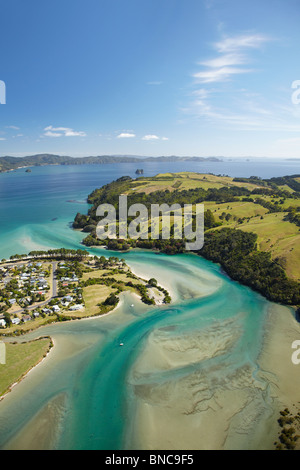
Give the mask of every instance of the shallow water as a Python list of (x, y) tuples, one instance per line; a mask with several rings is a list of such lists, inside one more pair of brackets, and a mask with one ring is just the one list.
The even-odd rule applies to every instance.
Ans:
[[(47, 326), (26, 336), (27, 340), (46, 333), (54, 338), (55, 346), (48, 358), (39, 366), (0, 403), (0, 447), (9, 449), (21, 447), (28, 430), (40, 429), (41, 413), (50, 415), (47, 425), (50, 436), (47, 442), (50, 448), (67, 449), (202, 448), (204, 432), (205, 447), (221, 446), (220, 440), (227, 440), (227, 446), (246, 447), (263, 436), (257, 432), (260, 424), (263, 432), (265, 424), (273, 414), (273, 402), (268, 393), (268, 382), (260, 376), (257, 360), (261, 350), (266, 316), (273, 305), (258, 295), (223, 276), (217, 266), (193, 255), (167, 256), (139, 252), (127, 254), (126, 261), (137, 271), (139, 266), (158, 276), (168, 274), (168, 281), (176, 292), (176, 300), (172, 305), (148, 308), (130, 294), (123, 294), (121, 305), (112, 314), (100, 318)], [(36, 447), (45, 445), (37, 434), (33, 442)], [(183, 283), (190, 285), (191, 295), (187, 298)], [(208, 443), (207, 418), (211, 425), (210, 443)], [(164, 418), (159, 427), (159, 416)]]
[[(83, 449), (164, 449), (270, 448), (272, 436), (266, 430), (275, 428), (278, 410), (267, 379), (259, 364), (264, 338), (266, 319), (274, 308), (290, 315), (289, 309), (276, 306), (250, 290), (232, 281), (222, 274), (218, 266), (191, 254), (169, 256), (140, 251), (120, 255), (137, 274), (146, 279), (154, 277), (171, 292), (173, 303), (167, 306), (147, 307), (130, 294), (123, 294), (121, 305), (111, 314), (105, 317), (47, 326), (22, 338), (30, 339), (43, 335), (51, 335), (55, 344), (48, 357), (38, 366), (0, 402), (0, 449), (34, 448)], [(86, 196), (93, 189), (131, 171), (134, 177), (135, 166), (100, 166), (94, 167), (52, 167), (34, 168), (30, 175), (20, 171), (0, 176), (0, 214), (2, 222), (0, 234), (0, 258), (32, 250), (60, 247), (81, 248), (82, 233), (69, 229), (75, 213), (87, 211)], [(152, 175), (168, 169), (162, 164), (150, 168)], [(90, 249), (91, 253), (117, 256), (115, 252)]]

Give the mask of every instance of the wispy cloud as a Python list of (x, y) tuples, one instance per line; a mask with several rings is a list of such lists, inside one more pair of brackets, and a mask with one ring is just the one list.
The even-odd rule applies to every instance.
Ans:
[(247, 34), (239, 36), (225, 38), (219, 42), (215, 43), (215, 47), (219, 52), (224, 53), (240, 51), (243, 49), (256, 49), (261, 47), (264, 43), (268, 42), (272, 39), (262, 34)]
[(198, 83), (210, 83), (227, 81), (232, 76), (239, 74), (243, 74), (252, 72), (252, 69), (241, 67), (242, 65), (247, 64), (250, 60), (246, 53), (250, 49), (258, 49), (265, 43), (271, 39), (261, 34), (257, 34), (255, 35), (245, 35), (233, 37), (226, 37), (221, 41), (213, 44), (213, 49), (217, 52), (217, 56), (205, 61), (199, 63), (204, 69), (193, 74), (193, 76)]
[(86, 136), (86, 133), (82, 131), (75, 131), (71, 128), (59, 127), (48, 126), (43, 130), (45, 131), (43, 135), (46, 137), (53, 137), (55, 138), (64, 136), (65, 137), (74, 137), (78, 136), (82, 137)]
[[(278, 130), (296, 132), (300, 131), (299, 113), (291, 105), (283, 107), (282, 103), (289, 102), (289, 91), (285, 90), (281, 104), (279, 98), (275, 102), (274, 97), (250, 89), (245, 86), (245, 78), (243, 78), (242, 87), (239, 78), (246, 74), (258, 71), (251, 66), (254, 57), (256, 62), (260, 59), (257, 54), (261, 48), (275, 39), (262, 34), (244, 34), (237, 36), (226, 37), (212, 44), (215, 55), (198, 63), (201, 69), (193, 74), (193, 89), (190, 93), (191, 98), (189, 104), (181, 110), (185, 113), (206, 122), (243, 130)], [(261, 67), (258, 72), (262, 74), (266, 71)], [(267, 86), (267, 79), (262, 75)], [(250, 53), (256, 51), (255, 57)]]

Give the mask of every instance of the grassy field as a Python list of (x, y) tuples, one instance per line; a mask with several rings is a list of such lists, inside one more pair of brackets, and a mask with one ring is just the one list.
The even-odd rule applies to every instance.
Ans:
[[(154, 177), (140, 177), (134, 180), (130, 178), (120, 179), (94, 191), (91, 195), (90, 202), (93, 206), (93, 210), (89, 214), (88, 221), (77, 216), (76, 224), (82, 228), (86, 226), (95, 227), (97, 223), (96, 208), (99, 203), (108, 202), (113, 199), (117, 206), (117, 197), (121, 194), (133, 195), (132, 200), (146, 204), (148, 210), (151, 203), (162, 204), (166, 201), (169, 205), (178, 203), (183, 204), (194, 204), (203, 203), (205, 211), (211, 210), (214, 219), (206, 212), (206, 228), (211, 229), (214, 225), (214, 221), (224, 227), (239, 229), (257, 234), (258, 238), (258, 250), (270, 252), (273, 259), (284, 268), (289, 278), (299, 281), (300, 277), (300, 252), (299, 243), (300, 231), (299, 227), (300, 215), (300, 177), (289, 176), (267, 179), (261, 179), (255, 176), (248, 178), (233, 178), (223, 175), (204, 174), (189, 172), (159, 174)], [(91, 234), (86, 237), (86, 246), (92, 246), (97, 239), (91, 228)], [(140, 238), (151, 238), (148, 218), (143, 227), (139, 227), (139, 234), (146, 229), (148, 236)], [(124, 249), (121, 240), (117, 247), (112, 245), (112, 249)], [(152, 224), (157, 226), (160, 219), (153, 220), (151, 213)], [(168, 252), (172, 252), (172, 248), (168, 247)], [(161, 233), (161, 226), (157, 233)], [(220, 226), (214, 229), (219, 230)]]
[(39, 362), (40, 362), (47, 353), (52, 343), (50, 338), (43, 338), (35, 341), (24, 343), (6, 343), (6, 364), (0, 364), (0, 396), (2, 396), (13, 384), (17, 382), (32, 368)]
[[(13, 325), (10, 327), (5, 329), (5, 335), (16, 334), (18, 334), (18, 332), (26, 333), (32, 330), (53, 322), (57, 320), (57, 316), (55, 315), (48, 315), (44, 318), (40, 316), (31, 321), (24, 323), (22, 322), (18, 325)], [(1, 337), (1, 329), (0, 331), (0, 339)]]
[(257, 204), (250, 202), (234, 202), (218, 204), (214, 202), (206, 201), (204, 205), (205, 210), (210, 209), (217, 220), (221, 220), (220, 217), (223, 213), (230, 214), (232, 218), (236, 217), (237, 218), (264, 216), (269, 210)]
[(128, 191), (128, 195), (132, 191), (139, 193), (144, 192), (148, 194), (155, 191), (163, 191), (167, 190), (172, 191), (179, 190), (179, 191), (192, 189), (201, 187), (204, 189), (228, 187), (234, 186), (239, 187), (245, 187), (250, 190), (260, 187), (259, 185), (248, 183), (237, 182), (233, 181), (233, 178), (225, 176), (219, 176), (208, 174), (201, 174), (189, 172), (182, 172), (178, 173), (173, 173), (159, 174), (152, 178), (138, 178), (138, 187), (132, 184), (132, 188)]
[[(288, 276), (295, 280), (300, 280), (300, 231), (296, 224), (283, 220), (287, 213), (287, 208), (300, 208), (300, 200), (287, 196), (276, 196), (275, 192), (270, 189), (270, 195), (262, 194), (252, 196), (254, 200), (258, 197), (266, 202), (277, 205), (279, 212), (269, 214), (269, 209), (257, 203), (245, 201), (240, 197), (238, 202), (218, 203), (211, 201), (204, 201), (205, 210), (210, 209), (218, 222), (222, 222), (222, 227), (226, 226), (258, 234), (258, 248), (263, 251), (270, 251), (273, 259), (278, 259)], [(133, 191), (150, 193), (159, 190), (180, 191), (195, 188), (201, 188), (205, 189), (237, 186), (246, 188), (251, 191), (263, 186), (247, 182), (236, 182), (231, 177), (185, 172), (173, 173), (160, 174), (150, 179), (138, 178), (139, 186), (135, 189), (133, 184)], [(287, 185), (282, 185), (277, 188), (292, 195), (295, 191)], [(294, 178), (299, 184), (300, 178)]]
[[(95, 284), (83, 288), (83, 297), (85, 305), (84, 309), (73, 312), (69, 311), (64, 311), (64, 316), (72, 318), (72, 317), (81, 318), (94, 316), (102, 313), (99, 305), (107, 299), (111, 293), (117, 294), (117, 289), (116, 287), (99, 284)], [(140, 279), (135, 279), (131, 277), (128, 277), (126, 273), (119, 273), (109, 269), (93, 270), (95, 271), (83, 273), (82, 280), (83, 281), (90, 279), (104, 278), (107, 276), (113, 278), (118, 282), (121, 282), (123, 289), (137, 291), (133, 288), (124, 284), (130, 281), (134, 284), (146, 284)]]
[(258, 236), (258, 250), (271, 252), (271, 254), (273, 259), (279, 258), (280, 263), (289, 277), (296, 280), (300, 280), (300, 267), (299, 263), (300, 257), (300, 235), (299, 228), (294, 224), (283, 220), (285, 213), (274, 213), (264, 215), (264, 218), (256, 217), (240, 224), (228, 224), (229, 227), (233, 228), (233, 227), (250, 232), (256, 233)]
[(94, 285), (83, 288), (83, 295), (85, 303), (85, 308), (82, 312), (77, 310), (76, 316), (85, 316), (96, 315), (98, 312), (100, 315), (100, 309), (97, 304), (101, 303), (106, 300), (106, 299), (111, 293), (116, 291), (112, 287), (103, 285)]

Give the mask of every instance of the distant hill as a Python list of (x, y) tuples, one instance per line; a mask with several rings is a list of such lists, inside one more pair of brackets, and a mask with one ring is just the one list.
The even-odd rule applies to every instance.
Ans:
[(23, 157), (14, 157), (8, 156), (0, 157), (0, 172), (3, 172), (17, 169), (23, 167), (28, 167), (50, 165), (72, 165), (91, 164), (134, 163), (149, 162), (153, 161), (157, 162), (188, 161), (195, 161), (199, 162), (204, 161), (211, 161), (220, 162), (221, 160), (216, 157), (199, 157), (181, 156), (183, 157), (173, 156), (147, 157), (120, 155), (106, 155), (98, 156), (78, 157), (74, 158), (69, 156), (63, 156), (48, 154), (40, 154), (36, 155)]

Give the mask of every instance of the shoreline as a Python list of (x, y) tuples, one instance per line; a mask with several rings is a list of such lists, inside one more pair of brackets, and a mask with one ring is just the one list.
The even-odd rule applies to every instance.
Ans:
[(50, 352), (54, 349), (55, 343), (54, 339), (50, 336), (41, 336), (41, 337), (28, 341), (30, 342), (37, 341), (43, 339), (49, 339), (50, 341), (49, 347), (45, 355), (35, 364), (22, 374), (18, 380), (9, 386), (7, 390), (1, 395), (0, 396), (0, 402), (5, 399), (6, 396), (19, 384), (27, 377), (28, 377), (30, 373), (43, 363), (45, 359), (49, 356)]
[[(280, 416), (280, 411), (286, 408), (296, 413), (300, 411), (299, 388), (300, 390), (300, 365), (295, 365), (292, 361), (292, 353), (293, 355), (292, 343), (296, 340), (300, 340), (300, 324), (292, 314), (291, 308), (288, 308), (286, 314), (283, 315), (279, 305), (274, 303), (274, 308), (269, 310), (265, 323), (265, 327), (263, 343), (261, 352), (258, 358), (258, 362), (260, 369), (260, 373), (268, 382), (270, 389), (270, 394), (277, 408), (276, 423)], [(281, 430), (279, 424), (277, 424), (277, 429), (271, 430), (273, 434), (273, 441), (277, 439)], [(300, 442), (297, 442), (296, 449), (300, 450)]]
[[(41, 365), (48, 356), (55, 346), (55, 341), (52, 336), (42, 336), (35, 339), (29, 341), (29, 342), (34, 341), (45, 338), (50, 338), (50, 343), (49, 348), (45, 356), (44, 356), (34, 365), (21, 376), (17, 381), (10, 385), (3, 395), (0, 395), (0, 402), (19, 384), (29, 375), (29, 373), (37, 368), (37, 366)], [(76, 321), (83, 321), (99, 319), (110, 315), (114, 313), (118, 309), (124, 306), (124, 300), (123, 298), (124, 294), (128, 293), (136, 298), (137, 300), (141, 302), (141, 297), (136, 293), (128, 290), (120, 293), (120, 300), (118, 304), (111, 310), (102, 314), (98, 314), (81, 318), (71, 318), (63, 322)], [(17, 337), (25, 335), (46, 327), (50, 325), (54, 325), (62, 322), (57, 321), (53, 321), (53, 322), (43, 325), (31, 330), (24, 332), (24, 334)], [(158, 303), (154, 306), (160, 306)], [(10, 338), (14, 338), (12, 335)]]
[[(260, 352), (258, 356), (259, 374), (263, 376), (267, 384), (271, 389), (271, 396), (273, 400), (271, 404), (273, 415), (262, 422), (257, 433), (264, 438), (259, 442), (259, 446), (270, 448), (276, 439), (278, 430), (275, 424), (280, 416), (279, 411), (287, 406), (291, 407), (293, 403), (298, 403), (297, 395), (300, 385), (300, 380), (296, 383), (293, 376), (297, 369), (290, 361), (292, 351), (290, 345), (290, 340), (300, 339), (300, 325), (292, 315), (292, 307), (287, 307), (274, 303), (270, 303), (269, 311), (265, 315), (263, 338)], [(221, 429), (225, 424), (226, 419), (233, 419), (233, 407), (229, 404), (224, 415), (225, 421), (221, 420), (221, 428), (212, 435), (213, 429), (211, 422), (214, 413), (210, 413), (202, 418), (203, 426), (207, 428), (212, 439), (209, 445), (209, 440), (205, 441), (205, 434), (203, 438), (203, 445), (206, 441), (208, 446), (215, 442), (216, 446), (225, 447), (228, 434)], [(136, 427), (147, 437), (147, 423), (152, 425), (148, 430), (153, 439), (155, 435), (155, 427), (164, 416), (145, 404), (140, 410), (140, 414)], [(139, 295), (129, 290), (121, 293), (118, 305), (108, 312), (90, 317), (72, 319), (72, 321), (90, 320), (110, 315), (117, 309), (123, 307), (123, 295), (128, 293), (141, 301)], [(131, 272), (144, 280), (147, 266), (144, 262), (140, 268), (131, 268), (128, 262)], [(49, 352), (45, 357), (29, 370), (19, 381), (12, 385), (6, 394), (0, 397), (0, 401), (19, 383), (32, 371), (48, 357)], [(183, 418), (183, 422), (188, 426), (196, 426), (198, 416), (190, 417), (186, 414)], [(175, 431), (178, 422), (175, 414), (173, 420), (174, 430), (171, 434), (175, 442), (181, 439)], [(174, 289), (170, 294), (174, 303)], [(249, 436), (255, 439), (257, 435)], [(224, 437), (224, 444), (221, 443)], [(286, 315), (282, 314), (286, 311)], [(289, 363), (287, 368), (287, 360)]]
[[(170, 386), (157, 386), (153, 401), (149, 397), (152, 390), (147, 391), (146, 384), (137, 398), (135, 413), (131, 430), (134, 448), (145, 450), (181, 449), (218, 450), (275, 450), (275, 443), (278, 444), (281, 429), (278, 423), (280, 411), (288, 408), (294, 416), (300, 411), (299, 391), (300, 387), (300, 365), (296, 366), (291, 361), (292, 350), (291, 343), (300, 337), (300, 324), (293, 318), (292, 310), (273, 303), (266, 309), (262, 335), (261, 347), (252, 371), (251, 367), (240, 370), (240, 375), (232, 376), (231, 386), (214, 391), (208, 387), (205, 394), (205, 376), (199, 384), (200, 389), (193, 388), (198, 380), (196, 374), (191, 379), (187, 379), (177, 391)], [(150, 339), (148, 347), (154, 352), (161, 353), (157, 342)], [(149, 363), (145, 356), (137, 367), (137, 374), (142, 373), (144, 365)], [(164, 397), (167, 393), (173, 406), (164, 407)], [(195, 408), (190, 408), (197, 389), (198, 393)], [(187, 434), (179, 434), (178, 427), (181, 422)], [(165, 347), (164, 352), (168, 354), (176, 349), (175, 345), (170, 349)], [(296, 450), (300, 449), (300, 442), (296, 442)], [(182, 390), (186, 390), (186, 397), (182, 394)], [(178, 350), (182, 350), (179, 343)], [(207, 401), (205, 406), (200, 405)], [(298, 428), (295, 434), (299, 434)]]

